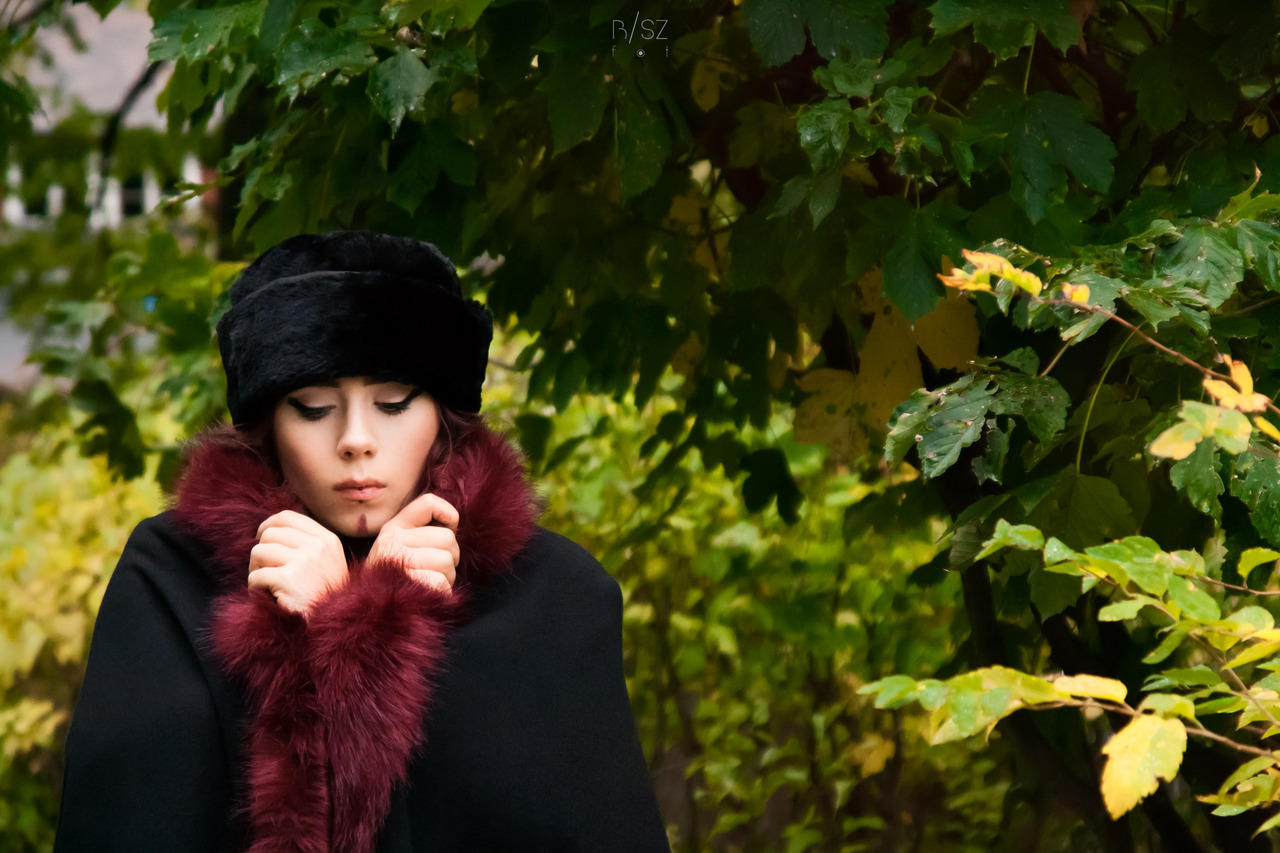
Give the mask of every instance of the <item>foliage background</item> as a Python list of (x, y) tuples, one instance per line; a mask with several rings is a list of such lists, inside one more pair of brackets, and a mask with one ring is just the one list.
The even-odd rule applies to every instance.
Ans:
[[(505, 329), (487, 404), (524, 447), (549, 499), (547, 523), (586, 544), (624, 584), (631, 697), (676, 850), (1270, 850), (1263, 822), (1275, 809), (1277, 769), (1268, 742), (1280, 702), (1270, 676), (1275, 558), (1258, 549), (1280, 545), (1280, 474), (1274, 434), (1239, 410), (1274, 392), (1280, 233), (1269, 221), (1276, 208), (1277, 4), (1239, 0), (750, 0), (707, 3), (259, 0), (156, 3), (151, 58), (174, 72), (160, 100), (168, 133), (120, 133), (107, 118), (78, 114), (47, 135), (31, 135), (32, 96), (21, 71), (39, 52), (35, 31), (67, 23), (61, 4), (19, 6), (0, 41), (0, 156), (23, 167), (26, 194), (55, 182), (69, 189), (62, 217), (0, 240), (0, 282), (12, 316), (34, 332), (41, 382), (10, 404), (0, 565), (15, 589), (0, 623), (4, 788), (0, 833), (16, 849), (45, 849), (56, 811), (57, 757), (95, 604), (122, 538), (178, 469), (180, 439), (225, 413), (212, 330), (226, 285), (251, 254), (297, 232), (359, 226), (431, 238), (465, 268), (464, 287), (489, 303)], [(113, 231), (87, 231), (88, 154), (124, 176), (146, 165), (173, 181), (187, 151), (218, 165), (216, 218), (196, 223), (165, 211)], [(1136, 770), (1117, 783), (1116, 734), (1133, 724), (1194, 737), (1133, 747)], [(1043, 686), (993, 666), (1109, 679)], [(1234, 394), (1209, 393), (1211, 372)], [(1171, 698), (1129, 705), (1144, 690)]]

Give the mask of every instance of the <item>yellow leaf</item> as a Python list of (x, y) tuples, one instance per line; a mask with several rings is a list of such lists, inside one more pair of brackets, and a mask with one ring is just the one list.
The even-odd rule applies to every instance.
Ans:
[(918, 319), (914, 325), (914, 334), (919, 347), (936, 368), (960, 370), (966, 368), (978, 354), (979, 332), (973, 303), (957, 294), (949, 294), (933, 311)]
[(696, 333), (690, 333), (689, 337), (677, 348), (671, 359), (671, 365), (673, 372), (686, 377), (691, 377), (701, 362), (704, 354), (702, 343)]
[[(1034, 296), (1039, 296), (1044, 284), (1038, 277), (1027, 271), (1016, 268), (1006, 258), (990, 253), (973, 252), (963, 249), (963, 254), (967, 261), (974, 265), (976, 273), (998, 276), (1005, 279)], [(980, 274), (979, 280), (984, 280)]]
[(479, 101), (477, 92), (473, 89), (462, 89), (455, 93), (451, 100), (451, 108), (453, 112), (460, 115), (474, 111), (478, 107)]
[(1124, 728), (1113, 736), (1102, 749), (1108, 760), (1102, 774), (1101, 788), (1105, 803), (1112, 818), (1116, 820), (1157, 789), (1160, 779), (1172, 780), (1180, 767), (1186, 746), (1186, 730), (1181, 720), (1143, 714), (1135, 718)]
[(1280, 442), (1280, 429), (1261, 416), (1256, 416), (1254, 422), (1258, 429), (1274, 441)]
[(1087, 303), (1090, 293), (1088, 285), (1077, 285), (1065, 282), (1062, 286), (1063, 296), (1070, 301), (1080, 303)]
[(1192, 453), (1203, 435), (1195, 426), (1185, 421), (1180, 421), (1161, 433), (1151, 444), (1149, 450), (1153, 456), (1178, 460), (1184, 459)]
[(1259, 114), (1249, 122), (1250, 129), (1254, 136), (1260, 139), (1266, 136), (1269, 131), (1269, 123), (1267, 118), (1264, 114)]
[(1113, 701), (1119, 704), (1124, 704), (1127, 693), (1127, 689), (1123, 683), (1117, 680), (1086, 674), (1059, 677), (1052, 682), (1054, 688), (1060, 692), (1073, 696), (1082, 696)]
[(991, 287), (989, 283), (989, 276), (980, 277), (975, 274), (955, 269), (951, 275), (937, 274), (943, 285), (965, 291), (972, 291), (991, 292)]
[(696, 104), (705, 112), (709, 112), (718, 104), (721, 86), (720, 82), (722, 69), (725, 65), (725, 58), (714, 55), (710, 55), (701, 59), (695, 64), (691, 77), (690, 87), (692, 96)]
[(855, 439), (855, 451), (860, 450), (863, 443), (879, 442), (887, 430), (888, 420), (894, 408), (924, 384), (916, 341), (908, 321), (897, 309), (892, 307), (879, 311), (858, 355), (859, 369), (854, 381), (855, 398), (854, 413), (862, 426), (863, 440)]
[(1270, 400), (1266, 395), (1255, 393), (1251, 373), (1243, 362), (1235, 360), (1223, 354), (1222, 360), (1227, 365), (1236, 388), (1221, 380), (1205, 377), (1204, 387), (1222, 406), (1244, 412), (1259, 412), (1264, 410)]
[(799, 381), (799, 387), (810, 395), (796, 408), (793, 423), (793, 436), (799, 442), (825, 444), (837, 453), (849, 458), (853, 451), (855, 382), (853, 374), (848, 371), (832, 369), (820, 369), (807, 372)]

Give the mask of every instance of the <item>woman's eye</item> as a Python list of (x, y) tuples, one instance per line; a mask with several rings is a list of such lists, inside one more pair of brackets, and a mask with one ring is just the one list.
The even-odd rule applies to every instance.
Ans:
[(299, 414), (304, 419), (310, 421), (317, 421), (321, 419), (336, 407), (330, 406), (314, 407), (308, 406), (293, 398), (289, 398), (287, 401)]
[(400, 401), (392, 403), (376, 403), (378, 409), (387, 414), (394, 415), (402, 413), (408, 409), (413, 401), (421, 392), (417, 390), (413, 390), (410, 394)]

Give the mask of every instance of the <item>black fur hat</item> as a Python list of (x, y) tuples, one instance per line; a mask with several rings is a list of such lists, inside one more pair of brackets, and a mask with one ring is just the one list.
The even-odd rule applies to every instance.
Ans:
[(454, 265), (433, 244), (360, 230), (293, 237), (268, 250), (242, 272), (230, 290), (231, 307), (218, 323), (217, 334), (227, 381), (227, 401), (234, 423), (249, 423), (264, 415), (283, 394), (307, 385), (350, 376), (370, 376), (417, 385), (441, 403), (459, 412), (479, 412), (493, 320), (483, 305), (463, 298)]

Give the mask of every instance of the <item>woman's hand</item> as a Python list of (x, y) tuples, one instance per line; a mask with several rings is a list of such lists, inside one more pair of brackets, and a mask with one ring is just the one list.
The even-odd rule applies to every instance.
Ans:
[(258, 544), (251, 550), (248, 583), (250, 588), (268, 589), (283, 608), (306, 617), (315, 603), (328, 592), (346, 584), (348, 573), (344, 549), (337, 535), (312, 518), (291, 510), (286, 510), (264, 520), (258, 530)]
[(443, 499), (432, 494), (425, 494), (409, 503), (395, 516), (383, 525), (370, 552), (369, 561), (388, 560), (402, 562), (412, 580), (449, 594), (456, 579), (456, 569), (461, 558), (456, 536), (459, 514), (455, 507)]

